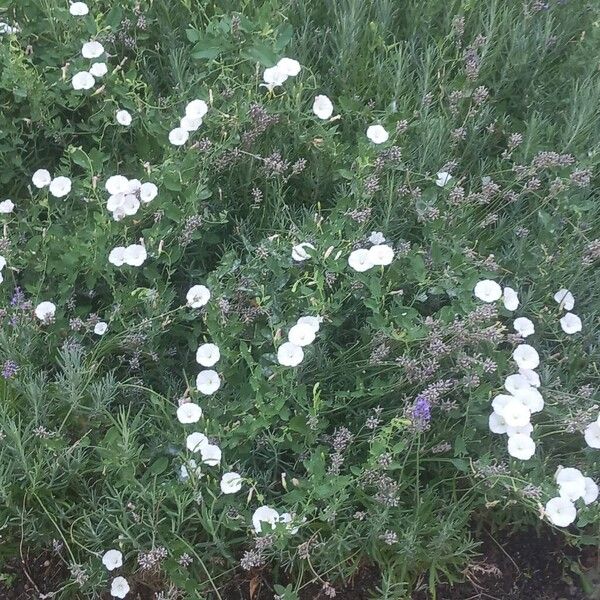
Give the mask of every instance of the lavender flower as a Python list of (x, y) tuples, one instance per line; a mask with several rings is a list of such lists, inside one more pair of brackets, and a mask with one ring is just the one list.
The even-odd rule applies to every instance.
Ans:
[(11, 360), (6, 360), (3, 365), (1, 374), (4, 379), (9, 379), (15, 376), (19, 369), (19, 365), (15, 362)]

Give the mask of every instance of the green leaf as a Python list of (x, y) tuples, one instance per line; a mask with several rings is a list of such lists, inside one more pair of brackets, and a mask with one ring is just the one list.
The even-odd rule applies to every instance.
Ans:
[(169, 462), (167, 458), (163, 456), (154, 461), (149, 467), (148, 472), (154, 475), (158, 475), (162, 473), (167, 469)]

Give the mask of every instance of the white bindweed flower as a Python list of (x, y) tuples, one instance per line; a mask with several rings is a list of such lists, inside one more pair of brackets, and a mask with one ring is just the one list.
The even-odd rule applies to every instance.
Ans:
[(506, 309), (510, 311), (515, 311), (519, 305), (519, 301), (517, 293), (513, 288), (509, 287), (505, 287), (503, 291), (503, 302)]
[(143, 203), (148, 203), (152, 201), (158, 194), (158, 190), (157, 186), (153, 183), (149, 182), (146, 182), (140, 185), (139, 191), (140, 199)]
[(101, 56), (104, 52), (104, 48), (100, 42), (96, 41), (90, 41), (83, 44), (82, 48), (81, 53), (84, 58), (91, 59), (97, 58)]
[(202, 416), (202, 409), (197, 404), (190, 402), (186, 402), (178, 407), (177, 412), (177, 418), (179, 422), (183, 424), (194, 423), (198, 422)]
[(263, 73), (263, 81), (265, 82), (259, 85), (266, 87), (269, 91), (273, 91), (274, 88), (280, 86), (287, 80), (288, 76), (284, 71), (277, 66), (273, 66), (265, 69)]
[(512, 356), (519, 368), (526, 369), (536, 369), (539, 365), (539, 354), (533, 347), (527, 344), (520, 344), (513, 352)]
[(242, 484), (242, 478), (240, 474), (236, 472), (227, 472), (222, 475), (220, 484), (220, 488), (223, 494), (232, 494), (236, 493), (241, 490)]
[(118, 267), (122, 266), (125, 262), (124, 257), (125, 251), (125, 247), (119, 246), (113, 248), (109, 254), (108, 261), (112, 264)]
[(559, 495), (568, 499), (574, 502), (585, 495), (586, 484), (585, 479), (582, 473), (579, 469), (567, 467), (569, 468), (563, 468), (558, 471), (555, 478), (559, 488)]
[(95, 80), (92, 74), (87, 71), (80, 71), (74, 75), (71, 82), (74, 90), (88, 90), (92, 88), (95, 84)]
[(111, 195), (124, 194), (130, 192), (129, 185), (129, 180), (125, 177), (121, 175), (113, 175), (106, 180), (105, 187), (106, 191)]
[(207, 103), (203, 100), (199, 99), (195, 99), (190, 102), (186, 105), (185, 111), (185, 115), (193, 119), (201, 119), (205, 116), (208, 111), (208, 107)]
[(576, 315), (568, 311), (560, 320), (561, 329), (566, 333), (570, 335), (580, 332), (582, 329), (582, 323), (580, 318)]
[(287, 529), (289, 530), (291, 534), (295, 535), (298, 531), (300, 527), (293, 527), (291, 524), (293, 520), (293, 516), (289, 513), (285, 512), (285, 513), (280, 514), (278, 522), (285, 524)]
[(92, 64), (89, 70), (89, 73), (96, 78), (103, 77), (108, 72), (108, 68), (105, 62), (98, 62)]
[(7, 262), (4, 256), (0, 255), (0, 272), (6, 266)]
[(116, 597), (122, 599), (129, 593), (130, 587), (127, 581), (124, 577), (119, 576), (113, 579), (111, 586), (111, 596)]
[(191, 117), (186, 115), (180, 119), (180, 128), (188, 132), (193, 132), (198, 130), (202, 124), (203, 121), (201, 117)]
[(211, 395), (217, 391), (222, 383), (217, 372), (211, 369), (200, 371), (196, 378), (196, 387), (200, 393), (207, 395)]
[(574, 504), (566, 498), (560, 497), (556, 497), (549, 500), (546, 504), (545, 509), (545, 513), (548, 517), (551, 523), (560, 527), (567, 527), (576, 520), (576, 509)]
[(499, 409), (494, 408), (504, 419), (509, 427), (518, 427), (527, 425), (530, 421), (531, 416), (531, 412), (527, 406), (519, 399), (515, 397), (511, 397), (511, 399), (506, 402), (506, 404)]
[(68, 177), (60, 176), (52, 180), (49, 186), (49, 193), (55, 197), (60, 198), (66, 196), (71, 190), (72, 185), (71, 181)]
[(172, 145), (179, 146), (184, 145), (188, 141), (189, 137), (189, 132), (184, 129), (180, 127), (176, 127), (170, 131), (168, 137), (169, 141)]
[(507, 433), (507, 426), (506, 422), (502, 416), (494, 411), (490, 414), (488, 422), (489, 428), (492, 433), (501, 434)]
[(13, 212), (15, 206), (11, 199), (7, 199), (1, 202), (0, 203), (0, 214), (9, 214)]
[(95, 324), (94, 331), (95, 334), (100, 336), (104, 335), (107, 332), (108, 328), (108, 324), (105, 322), (101, 321)]
[(544, 407), (544, 401), (543, 397), (538, 390), (532, 387), (529, 387), (525, 389), (520, 389), (514, 392), (515, 397), (527, 407), (531, 413), (541, 412)]
[(511, 394), (515, 394), (519, 390), (526, 389), (530, 387), (530, 385), (523, 375), (519, 374), (514, 374), (506, 377), (504, 384), (505, 389)]
[(541, 383), (539, 375), (534, 370), (530, 369), (519, 369), (519, 374), (523, 376), (529, 384), (531, 386), (536, 387), (540, 387)]
[(494, 411), (498, 414), (502, 415), (503, 409), (509, 401), (513, 399), (513, 395), (503, 394), (499, 394), (493, 398), (492, 403), (492, 407)]
[(325, 95), (317, 95), (314, 99), (312, 109), (314, 114), (319, 118), (323, 120), (327, 120), (332, 116), (333, 112), (333, 105), (330, 99)]
[(201, 468), (194, 459), (189, 459), (186, 463), (182, 464), (180, 468), (180, 479), (183, 481), (187, 480), (190, 476), (190, 472), (198, 479), (203, 476)]
[(43, 301), (37, 305), (34, 312), (37, 318), (42, 321), (46, 321), (54, 318), (56, 310), (56, 306), (51, 302), (47, 301)]
[(374, 265), (379, 266), (384, 266), (389, 265), (393, 261), (394, 255), (394, 251), (389, 245), (383, 244), (378, 244), (372, 246), (368, 251), (370, 260)]
[(509, 437), (508, 442), (508, 451), (511, 456), (520, 460), (529, 460), (535, 453), (536, 446), (534, 441), (527, 434), (516, 434)]
[(304, 242), (293, 246), (292, 251), (292, 259), (297, 262), (301, 262), (309, 259), (312, 256), (305, 249), (315, 250), (315, 248), (310, 242)]
[(220, 352), (218, 346), (214, 344), (210, 343), (206, 343), (199, 346), (196, 352), (196, 362), (201, 365), (207, 367), (211, 367), (219, 361), (220, 357)]
[(509, 437), (516, 435), (525, 435), (529, 437), (533, 431), (533, 425), (530, 423), (522, 426), (514, 427), (507, 426), (506, 431)]
[(293, 77), (297, 76), (301, 70), (301, 65), (297, 60), (284, 57), (279, 60), (277, 64), (277, 68), (288, 76)]
[(499, 284), (492, 280), (485, 279), (487, 280), (482, 280), (477, 283), (474, 288), (474, 293), (477, 298), (485, 302), (489, 303), (497, 301), (502, 295), (502, 289)]
[[(252, 517), (253, 526), (256, 533), (261, 533), (265, 529), (274, 529), (278, 521), (279, 523), (279, 513), (274, 509), (265, 505), (256, 509)], [(265, 527), (266, 524), (269, 527)]]
[(132, 115), (126, 110), (122, 109), (117, 111), (115, 116), (117, 123), (123, 126), (127, 127), (131, 125), (132, 121)]
[(367, 249), (357, 249), (350, 254), (348, 258), (348, 263), (351, 268), (358, 272), (363, 272), (371, 269), (374, 265), (371, 258), (371, 255)]
[(515, 330), (521, 337), (525, 338), (535, 333), (535, 328), (533, 322), (529, 319), (525, 317), (519, 317), (513, 321), (513, 326)]
[(435, 182), (437, 186), (442, 187), (446, 186), (453, 178), (451, 174), (447, 172), (441, 171), (436, 174), (436, 180)]
[(308, 316), (302, 316), (297, 320), (297, 324), (307, 325), (313, 329), (315, 333), (319, 331), (323, 318), (319, 316), (320, 317)]
[(553, 296), (554, 300), (558, 303), (560, 308), (569, 311), (573, 309), (575, 304), (575, 300), (573, 295), (568, 289), (562, 288), (557, 292)]
[(199, 432), (193, 432), (186, 437), (186, 446), (189, 451), (194, 452), (199, 452), (202, 447), (209, 444), (208, 438), (203, 434)]
[(368, 138), (372, 143), (377, 144), (381, 144), (386, 142), (389, 138), (389, 134), (382, 125), (375, 124), (377, 125), (372, 125), (367, 128), (366, 134)]
[(597, 484), (589, 477), (585, 477), (585, 492), (583, 496), (583, 500), (586, 505), (590, 504), (597, 500), (599, 493), (599, 488)]
[(84, 16), (89, 13), (89, 9), (86, 3), (79, 1), (72, 3), (69, 8), (69, 11), (72, 16)]
[(135, 195), (131, 194), (126, 194), (123, 199), (123, 202), (121, 208), (124, 215), (135, 215), (139, 209), (140, 205), (140, 202)]
[(290, 342), (284, 342), (278, 349), (277, 354), (278, 362), (283, 366), (295, 367), (301, 363), (304, 357), (304, 353), (302, 348)]
[(35, 171), (32, 177), (32, 182), (35, 187), (39, 189), (43, 188), (47, 186), (51, 183), (52, 179), (50, 173), (45, 169), (39, 169)]
[(136, 243), (125, 248), (123, 258), (125, 264), (132, 266), (138, 267), (143, 264), (147, 257), (147, 253), (145, 247)]
[(210, 299), (211, 296), (210, 291), (206, 286), (202, 285), (194, 285), (189, 290), (186, 295), (187, 305), (193, 308), (200, 308), (206, 305)]
[(587, 426), (584, 432), (584, 436), (585, 440), (589, 447), (596, 449), (600, 449), (600, 425), (596, 420)]
[(288, 341), (293, 344), (300, 347), (306, 346), (312, 343), (315, 338), (315, 329), (309, 325), (299, 323), (293, 326), (288, 333)]
[(380, 232), (372, 231), (368, 239), (371, 244), (376, 245), (383, 244), (386, 240), (382, 232)]
[(220, 464), (222, 453), (219, 447), (211, 443), (200, 446), (200, 451), (203, 463), (209, 466), (217, 466)]
[(110, 571), (119, 568), (123, 565), (123, 556), (120, 551), (115, 549), (108, 550), (103, 556), (102, 561), (103, 565)]

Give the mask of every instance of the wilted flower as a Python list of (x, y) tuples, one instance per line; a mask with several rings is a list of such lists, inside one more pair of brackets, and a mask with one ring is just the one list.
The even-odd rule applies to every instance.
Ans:
[(257, 533), (261, 533), (265, 524), (270, 525), (270, 529), (274, 529), (278, 521), (279, 523), (279, 514), (276, 510), (265, 505), (256, 509), (252, 517), (252, 521), (254, 529)]
[(201, 466), (193, 459), (189, 459), (186, 463), (182, 464), (180, 468), (180, 479), (185, 480), (189, 478), (192, 472), (196, 478), (202, 477), (202, 473)]
[(582, 323), (580, 318), (576, 315), (568, 311), (560, 320), (560, 325), (564, 332), (570, 335), (582, 331)]
[(132, 121), (132, 117), (131, 115), (127, 110), (121, 109), (116, 112), (116, 120), (120, 125), (127, 126), (131, 125)]
[(362, 272), (366, 271), (370, 269), (374, 266), (369, 250), (365, 249), (357, 249), (350, 254), (348, 258), (348, 263), (351, 268), (358, 272)]
[(371, 247), (368, 251), (369, 258), (373, 265), (380, 266), (390, 265), (393, 260), (394, 256), (394, 251), (389, 245), (383, 244), (376, 244)]
[(108, 72), (108, 68), (105, 62), (98, 62), (92, 64), (89, 70), (89, 72), (92, 76), (97, 78), (102, 77)]
[(7, 199), (1, 202), (0, 203), (0, 214), (8, 214), (13, 212), (15, 204), (9, 199)]
[(288, 334), (288, 339), (290, 343), (300, 347), (309, 345), (315, 340), (315, 330), (312, 326), (302, 323), (298, 323), (291, 328)]
[(561, 309), (566, 309), (568, 312), (574, 308), (575, 300), (573, 294), (567, 289), (563, 288), (556, 292), (553, 297), (557, 304), (558, 302)]
[(91, 41), (83, 44), (82, 48), (81, 53), (84, 58), (91, 59), (100, 57), (104, 52), (104, 48), (100, 42), (96, 41)]
[(210, 299), (211, 296), (210, 291), (206, 286), (202, 285), (193, 285), (187, 293), (186, 298), (188, 306), (195, 308), (200, 308), (206, 305)]
[(119, 550), (113, 549), (108, 551), (104, 554), (102, 558), (102, 562), (106, 568), (110, 571), (119, 568), (123, 565), (123, 555)]
[(285, 342), (278, 348), (277, 355), (278, 361), (281, 365), (286, 366), (294, 367), (300, 364), (305, 356), (302, 348), (290, 342)]
[(206, 343), (199, 346), (196, 352), (196, 361), (201, 365), (207, 367), (211, 367), (217, 363), (220, 358), (220, 353), (219, 348), (214, 344), (210, 343)]
[(68, 177), (60, 176), (51, 181), (49, 187), (49, 191), (53, 196), (58, 198), (66, 196), (71, 190), (72, 185), (71, 181)]
[(242, 478), (240, 474), (235, 472), (227, 472), (222, 475), (220, 485), (221, 491), (225, 494), (232, 494), (236, 493), (241, 490), (242, 484)]
[(196, 404), (191, 402), (187, 402), (179, 406), (177, 410), (177, 417), (180, 423), (185, 424), (198, 422), (202, 416), (202, 409)]
[(188, 141), (189, 137), (189, 132), (184, 129), (180, 127), (176, 127), (170, 131), (168, 137), (169, 141), (172, 145), (179, 146), (184, 145)]
[(127, 581), (124, 577), (119, 576), (113, 579), (111, 586), (111, 596), (116, 597), (122, 599), (129, 593), (130, 587)]
[(319, 118), (323, 120), (329, 119), (332, 115), (333, 111), (333, 105), (330, 99), (325, 95), (317, 95), (314, 100), (312, 109), (314, 114)]
[(566, 527), (575, 521), (576, 517), (576, 509), (573, 503), (567, 499), (562, 497), (556, 497), (549, 500), (546, 504), (545, 509), (545, 513), (548, 517), (551, 523), (560, 527)]
[(498, 300), (502, 295), (502, 289), (499, 284), (492, 280), (481, 280), (475, 285), (474, 292), (475, 296), (482, 301), (490, 303)]
[(389, 139), (389, 133), (385, 130), (383, 126), (379, 125), (372, 125), (367, 128), (366, 134), (369, 140), (375, 144), (379, 144), (384, 143)]
[(199, 373), (196, 378), (196, 387), (201, 394), (210, 395), (217, 391), (222, 383), (217, 372), (211, 369), (206, 369)]
[(513, 326), (515, 330), (521, 337), (525, 338), (535, 333), (535, 328), (533, 322), (529, 319), (525, 317), (519, 317), (513, 321)]
[(539, 365), (539, 355), (533, 347), (527, 344), (520, 344), (513, 352), (512, 356), (519, 368), (526, 369), (536, 369)]
[(515, 311), (519, 305), (519, 301), (517, 293), (513, 288), (509, 287), (505, 287), (503, 291), (503, 302), (506, 309), (510, 311)]
[(441, 171), (436, 174), (436, 179), (435, 183), (440, 187), (443, 187), (453, 179), (452, 175), (447, 172)]
[(511, 456), (520, 460), (529, 460), (535, 453), (536, 444), (527, 434), (517, 434), (509, 437), (508, 442), (508, 451)]
[(213, 444), (205, 444), (200, 447), (200, 451), (203, 463), (212, 466), (216, 466), (220, 463), (222, 454), (220, 448)]
[(50, 173), (45, 169), (39, 169), (35, 171), (32, 177), (32, 182), (35, 187), (39, 189), (43, 188), (47, 186), (51, 183), (52, 179)]
[(307, 242), (303, 242), (292, 247), (292, 256), (293, 260), (297, 262), (301, 262), (306, 260), (310, 258), (310, 254), (306, 250), (307, 248), (315, 251), (315, 247), (312, 244)]
[(105, 322), (101, 321), (97, 323), (96, 324), (94, 328), (94, 333), (101, 336), (105, 334), (108, 328), (108, 324)]
[(74, 16), (84, 16), (88, 14), (89, 10), (87, 4), (81, 1), (77, 1), (72, 3), (69, 8), (70, 14)]
[[(209, 444), (208, 438), (203, 434), (199, 432), (193, 432), (186, 437), (186, 446), (189, 451), (194, 452), (199, 452), (202, 447)], [(188, 403), (181, 405), (184, 406)]]
[(56, 306), (52, 302), (44, 301), (39, 303), (35, 309), (35, 314), (38, 319), (42, 321), (50, 320), (54, 317), (56, 310)]

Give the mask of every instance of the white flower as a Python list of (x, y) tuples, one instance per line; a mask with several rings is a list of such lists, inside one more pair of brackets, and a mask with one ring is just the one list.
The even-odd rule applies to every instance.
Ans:
[(92, 88), (95, 84), (95, 80), (92, 74), (87, 71), (80, 71), (73, 76), (72, 81), (72, 86), (74, 90), (87, 90)]
[(89, 70), (89, 73), (96, 78), (103, 77), (108, 72), (108, 68), (105, 62), (98, 62), (92, 64)]
[(136, 194), (140, 189), (142, 185), (140, 180), (136, 179), (132, 179), (128, 180), (128, 189), (127, 191), (131, 194)]
[(104, 48), (100, 42), (96, 41), (90, 41), (83, 44), (82, 48), (81, 53), (84, 58), (91, 59), (100, 57), (104, 52)]
[(131, 125), (132, 121), (132, 116), (127, 110), (121, 109), (116, 112), (116, 120), (119, 124), (127, 127)]
[(94, 333), (101, 336), (105, 334), (108, 329), (108, 325), (106, 322), (100, 321), (95, 325), (94, 329)]
[(125, 248), (123, 257), (125, 264), (132, 266), (141, 266), (147, 258), (147, 254), (146, 249), (141, 245), (137, 244), (133, 244)]
[(122, 266), (124, 264), (125, 260), (124, 261), (125, 248), (121, 246), (116, 246), (118, 247), (113, 248), (109, 254), (108, 260), (112, 264), (118, 267)]
[(222, 455), (220, 448), (218, 446), (211, 444), (205, 444), (200, 447), (200, 451), (203, 463), (209, 466), (216, 466), (220, 463)]
[(585, 495), (586, 487), (585, 478), (579, 469), (568, 467), (570, 468), (563, 468), (558, 471), (555, 478), (559, 488), (559, 495), (568, 499), (574, 502)]
[(284, 71), (277, 66), (273, 66), (265, 69), (263, 73), (263, 81), (265, 82), (259, 85), (266, 87), (270, 92), (276, 87), (280, 86), (287, 80), (288, 76)]
[(277, 64), (277, 68), (288, 76), (292, 76), (293, 77), (298, 75), (301, 69), (300, 63), (296, 60), (284, 57), (279, 60)]
[(580, 318), (576, 315), (568, 311), (560, 320), (560, 325), (564, 332), (570, 335), (582, 331), (582, 323)]
[(280, 365), (294, 367), (300, 364), (305, 356), (302, 348), (290, 342), (285, 342), (278, 348), (277, 357)]
[(583, 496), (583, 500), (586, 505), (593, 503), (598, 498), (599, 492), (599, 488), (597, 484), (589, 477), (585, 477), (585, 492)]
[(202, 416), (202, 409), (196, 404), (191, 402), (187, 402), (180, 405), (177, 410), (177, 418), (179, 422), (183, 424), (194, 423), (198, 422)]
[(110, 571), (119, 568), (123, 565), (123, 556), (120, 551), (115, 549), (111, 549), (104, 554), (102, 558), (102, 562), (106, 568)]
[(56, 306), (51, 302), (47, 301), (42, 301), (44, 302), (39, 303), (35, 309), (35, 314), (38, 319), (42, 321), (45, 321), (53, 318), (55, 314), (56, 310)]
[(351, 268), (358, 272), (363, 272), (371, 269), (374, 265), (372, 261), (370, 252), (366, 249), (357, 249), (350, 254), (348, 258), (348, 263)]
[(513, 321), (513, 326), (515, 330), (521, 337), (525, 338), (535, 333), (535, 328), (533, 322), (529, 319), (525, 317), (519, 317)]
[(332, 116), (333, 110), (333, 105), (330, 99), (325, 95), (317, 95), (314, 99), (312, 109), (314, 114), (319, 118), (323, 120), (327, 120)]
[(307, 242), (303, 242), (292, 247), (292, 256), (293, 260), (297, 262), (301, 262), (306, 260), (310, 258), (310, 254), (306, 250), (306, 248), (313, 250), (316, 248), (312, 244)]
[(453, 179), (452, 175), (450, 173), (441, 171), (436, 174), (436, 178), (437, 177), (435, 182), (439, 187), (443, 187)]
[(140, 185), (139, 191), (140, 199), (143, 203), (148, 203), (152, 201), (158, 194), (158, 190), (157, 186), (153, 183), (149, 182), (146, 182)]
[(196, 361), (201, 365), (207, 367), (211, 367), (217, 363), (220, 358), (220, 352), (218, 346), (214, 344), (210, 343), (206, 343), (199, 346), (196, 353)]
[(584, 432), (584, 436), (585, 440), (589, 447), (597, 449), (600, 449), (600, 424), (596, 421), (589, 424), (586, 428)]
[(188, 141), (189, 137), (189, 133), (184, 129), (180, 127), (176, 127), (170, 131), (168, 137), (169, 141), (172, 145), (179, 146), (183, 145)]
[(517, 390), (526, 389), (530, 387), (530, 385), (523, 375), (519, 374), (513, 374), (506, 377), (504, 385), (505, 388), (509, 393), (514, 394)]
[(43, 188), (49, 185), (52, 179), (50, 173), (45, 169), (39, 169), (35, 171), (32, 177), (32, 182), (35, 187), (39, 189)]
[(297, 320), (297, 324), (307, 325), (313, 329), (315, 333), (319, 331), (321, 322), (323, 321), (323, 317), (306, 316), (302, 316)]
[(514, 393), (515, 397), (525, 405), (529, 409), (531, 413), (536, 413), (542, 411), (544, 407), (544, 401), (543, 397), (538, 390), (532, 387), (528, 387), (528, 388), (516, 390)]
[(182, 464), (180, 468), (180, 480), (187, 480), (190, 476), (190, 472), (194, 474), (196, 478), (200, 478), (203, 476), (202, 473), (201, 468), (194, 459), (189, 459), (186, 463)]
[(0, 214), (8, 214), (13, 212), (15, 204), (9, 199), (7, 199), (1, 202), (0, 203)]
[(122, 599), (129, 593), (130, 587), (127, 581), (124, 577), (119, 576), (113, 579), (111, 586), (111, 596), (116, 597)]
[(194, 452), (199, 452), (202, 447), (209, 444), (208, 438), (203, 434), (199, 432), (193, 432), (186, 437), (186, 446), (189, 451)]
[(196, 99), (189, 102), (186, 106), (185, 111), (185, 115), (190, 118), (195, 119), (199, 118), (202, 119), (206, 114), (208, 110), (208, 105), (204, 100)]
[(201, 125), (203, 121), (201, 117), (191, 117), (186, 115), (180, 119), (180, 128), (188, 132), (192, 132), (198, 130)]
[(368, 238), (369, 242), (375, 245), (382, 244), (386, 241), (384, 236), (382, 232), (379, 232), (373, 231)]
[(72, 3), (69, 8), (69, 11), (72, 16), (84, 16), (88, 14), (89, 10), (87, 5), (83, 2), (78, 1)]
[(309, 325), (300, 323), (293, 326), (288, 333), (288, 339), (290, 343), (300, 347), (306, 346), (312, 343), (315, 338), (315, 329)]
[(499, 394), (493, 398), (492, 403), (493, 410), (498, 414), (502, 415), (503, 409), (509, 401), (513, 399), (512, 395), (503, 394)]
[(568, 289), (562, 288), (557, 292), (555, 293), (553, 297), (556, 302), (559, 303), (559, 307), (568, 311), (572, 310), (574, 308), (575, 300), (573, 295)]
[(511, 456), (520, 460), (529, 460), (535, 453), (536, 446), (534, 441), (527, 434), (516, 434), (509, 437), (508, 442), (508, 451)]
[(0, 22), (0, 35), (10, 35), (18, 33), (21, 31), (19, 26), (20, 25), (16, 24), (12, 26), (5, 22)]
[(492, 280), (486, 280), (482, 280), (477, 283), (474, 288), (474, 293), (477, 298), (485, 302), (489, 303), (497, 301), (502, 295), (502, 289), (499, 284)]
[(488, 423), (490, 431), (497, 434), (503, 434), (507, 432), (507, 426), (506, 422), (502, 416), (494, 411), (490, 414)]
[(560, 527), (566, 527), (575, 521), (576, 517), (576, 509), (573, 503), (567, 499), (562, 497), (556, 497), (549, 500), (546, 504), (545, 509), (545, 513), (548, 517), (551, 523)]
[(533, 347), (527, 344), (520, 344), (513, 352), (512, 356), (519, 368), (526, 369), (536, 369), (539, 365), (539, 355)]
[(531, 386), (536, 387), (540, 387), (541, 383), (539, 375), (533, 370), (529, 369), (520, 369), (519, 374), (523, 376), (529, 384)]
[(196, 387), (201, 394), (210, 395), (217, 391), (222, 383), (217, 372), (211, 369), (201, 371), (197, 376), (196, 381)]
[(132, 215), (136, 214), (140, 207), (140, 203), (136, 196), (132, 194), (126, 194), (123, 198), (123, 202), (121, 208), (124, 215)]
[(193, 308), (200, 308), (206, 305), (211, 297), (210, 290), (206, 286), (202, 285), (195, 285), (190, 288), (186, 295), (187, 305)]
[(222, 493), (227, 494), (232, 494), (236, 493), (241, 490), (242, 484), (242, 478), (240, 474), (235, 472), (227, 472), (222, 475), (220, 486)]
[(505, 287), (503, 291), (503, 302), (506, 309), (510, 311), (515, 311), (519, 305), (519, 301), (517, 293), (513, 288), (509, 287)]
[(279, 519), (279, 514), (276, 510), (265, 505), (256, 509), (252, 517), (252, 521), (255, 532), (261, 533), (265, 524), (270, 525), (267, 529), (274, 529)]
[(125, 177), (121, 175), (113, 175), (106, 180), (105, 187), (106, 191), (111, 195), (124, 194), (130, 191), (129, 188), (129, 180)]
[(372, 143), (377, 144), (385, 143), (389, 138), (389, 133), (385, 130), (383, 126), (376, 124), (377, 125), (372, 125), (367, 128), (366, 134), (368, 138)]
[(6, 266), (7, 262), (4, 256), (0, 255), (0, 272)]
[(293, 516), (290, 513), (287, 512), (280, 514), (278, 521), (280, 523), (286, 524), (286, 528), (290, 531), (291, 534), (295, 535), (298, 531), (300, 527), (296, 527), (290, 526), (293, 520)]
[(525, 435), (529, 437), (533, 431), (533, 427), (531, 423), (522, 426), (514, 427), (507, 426), (506, 431), (509, 437), (516, 435)]
[(49, 191), (53, 196), (58, 198), (66, 196), (71, 190), (72, 185), (71, 181), (68, 177), (60, 176), (52, 180), (49, 186)]
[(509, 427), (518, 427), (526, 425), (530, 422), (531, 412), (527, 406), (519, 399), (515, 397), (511, 397), (511, 399), (507, 401), (505, 405), (498, 409), (494, 406), (494, 410), (500, 414), (504, 419)]
[(368, 251), (369, 253), (369, 258), (374, 265), (389, 265), (393, 260), (394, 256), (394, 252), (392, 248), (388, 245), (384, 244), (373, 245)]

